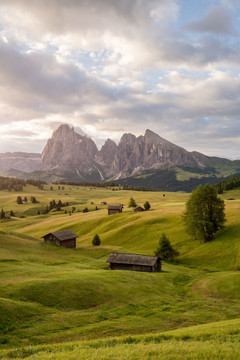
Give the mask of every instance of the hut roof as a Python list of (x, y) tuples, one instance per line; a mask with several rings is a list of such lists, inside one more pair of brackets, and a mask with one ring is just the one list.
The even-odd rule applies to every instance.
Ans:
[(140, 265), (153, 266), (155, 265), (158, 258), (157, 256), (152, 256), (136, 254), (115, 253), (114, 253), (111, 253), (106, 262), (113, 263), (127, 264), (136, 265)]
[(134, 210), (135, 211), (145, 211), (144, 208), (143, 208), (139, 205), (135, 207)]
[(75, 233), (68, 229), (59, 231), (53, 232), (51, 232), (43, 236), (44, 237), (51, 234), (55, 236), (59, 241), (62, 241), (70, 239), (76, 238), (79, 236), (75, 234)]
[(111, 210), (116, 209), (120, 209), (120, 210), (124, 207), (120, 204), (110, 204), (109, 206), (108, 204), (108, 209)]

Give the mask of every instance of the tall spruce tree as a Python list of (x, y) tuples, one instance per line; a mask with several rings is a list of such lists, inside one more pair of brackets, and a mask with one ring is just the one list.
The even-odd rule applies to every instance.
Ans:
[(176, 258), (175, 257), (179, 256), (179, 252), (173, 248), (170, 242), (165, 233), (163, 233), (159, 241), (158, 246), (155, 252), (154, 253), (155, 255), (160, 257), (163, 260), (171, 262), (172, 261)]
[(211, 185), (205, 185), (204, 188), (201, 184), (197, 189), (193, 191), (189, 199), (186, 204), (186, 208), (183, 214), (183, 218), (186, 230), (186, 231), (196, 239), (201, 239), (203, 244), (204, 243), (212, 240), (217, 231), (223, 227), (226, 220), (225, 215), (225, 208), (224, 201), (217, 196), (217, 191), (215, 187)]
[(137, 206), (136, 202), (132, 196), (129, 201), (128, 207), (130, 208), (131, 206), (132, 208)]
[(4, 219), (5, 217), (5, 211), (4, 213), (3, 208), (0, 213), (0, 219)]
[(22, 204), (22, 200), (21, 196), (18, 196), (17, 199), (17, 204)]

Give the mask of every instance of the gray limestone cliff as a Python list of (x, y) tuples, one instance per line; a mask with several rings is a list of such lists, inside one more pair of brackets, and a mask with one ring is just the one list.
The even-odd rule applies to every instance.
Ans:
[(66, 172), (74, 172), (79, 175), (80, 179), (82, 177), (81, 173), (90, 174), (95, 171), (94, 160), (98, 150), (93, 140), (86, 136), (82, 136), (74, 131), (74, 128), (70, 128), (68, 125), (64, 124), (54, 131), (51, 139), (49, 139), (42, 153), (42, 169), (53, 172), (60, 175)]
[(42, 154), (42, 169), (53, 172), (57, 174), (70, 173), (75, 173), (79, 178), (86, 179), (95, 173), (95, 179), (103, 180), (124, 178), (130, 176), (140, 174), (147, 170), (154, 169), (159, 169), (167, 166), (171, 167), (184, 165), (199, 166), (204, 167), (208, 157), (202, 154), (195, 152), (189, 152), (182, 148), (162, 138), (150, 130), (146, 130), (145, 135), (137, 137), (129, 133), (122, 136), (118, 145), (108, 138), (99, 152), (93, 140), (86, 136), (80, 135), (67, 125), (61, 125), (53, 134), (51, 139), (49, 139), (45, 148)]

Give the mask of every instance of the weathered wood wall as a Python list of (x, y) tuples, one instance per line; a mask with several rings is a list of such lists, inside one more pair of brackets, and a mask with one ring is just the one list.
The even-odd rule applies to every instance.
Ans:
[(50, 235), (45, 236), (44, 239), (45, 242), (50, 242), (54, 243), (59, 246), (62, 246), (68, 248), (75, 248), (76, 246), (76, 238), (64, 240), (63, 241), (59, 241), (56, 237), (50, 234)]

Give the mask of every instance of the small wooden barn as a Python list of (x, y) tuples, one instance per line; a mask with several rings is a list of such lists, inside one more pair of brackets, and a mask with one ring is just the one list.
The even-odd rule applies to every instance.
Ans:
[(55, 244), (59, 246), (62, 246), (68, 248), (75, 248), (76, 246), (76, 238), (79, 236), (75, 234), (75, 233), (68, 229), (67, 230), (63, 230), (49, 233), (43, 236), (45, 243), (50, 242)]
[(132, 271), (151, 272), (157, 272), (161, 270), (161, 260), (160, 258), (156, 256), (152, 256), (136, 254), (115, 253), (111, 253), (106, 262), (110, 263), (109, 269), (114, 270), (128, 270)]
[(141, 212), (145, 211), (144, 208), (143, 208), (139, 205), (134, 208), (134, 212)]
[(122, 213), (122, 208), (123, 208), (122, 204), (110, 204), (112, 205), (108, 205), (108, 215), (110, 215), (118, 213)]

